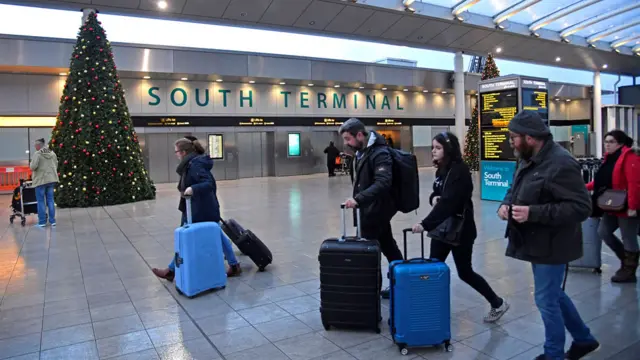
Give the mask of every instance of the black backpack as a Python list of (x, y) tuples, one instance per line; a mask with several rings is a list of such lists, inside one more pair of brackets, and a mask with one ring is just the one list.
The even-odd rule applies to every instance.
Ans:
[(417, 159), (415, 155), (398, 149), (388, 148), (392, 158), (393, 164), (392, 174), (393, 178), (392, 183), (392, 192), (395, 204), (398, 210), (404, 213), (408, 213), (418, 209), (420, 205), (419, 190), (419, 180)]

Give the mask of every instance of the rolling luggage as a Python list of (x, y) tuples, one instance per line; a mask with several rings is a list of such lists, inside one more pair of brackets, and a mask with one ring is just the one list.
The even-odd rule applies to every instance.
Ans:
[(186, 196), (187, 224), (176, 229), (174, 235), (175, 286), (178, 292), (190, 298), (211, 290), (225, 287), (227, 279), (221, 240), (222, 232), (218, 224), (213, 222), (192, 223), (191, 198)]
[[(233, 219), (226, 220), (221, 220), (221, 227), (223, 231), (230, 239), (234, 244), (238, 245), (238, 241), (240, 237), (245, 230), (238, 222)], [(248, 255), (241, 250), (240, 250), (244, 255)]]
[[(446, 351), (452, 351), (451, 338), (450, 272), (450, 268), (444, 263), (436, 259), (424, 259), (424, 233), (421, 233), (421, 249), (422, 257), (408, 260), (393, 261), (389, 266), (390, 292), (390, 313), (389, 324), (392, 337), (403, 355), (407, 355), (409, 347), (437, 346), (443, 343)], [(404, 256), (407, 260), (407, 234), (412, 229), (404, 229)]]
[(264, 271), (267, 266), (272, 263), (272, 254), (268, 247), (250, 230), (245, 230), (235, 243), (242, 253), (248, 256), (258, 267), (259, 271)]
[(342, 236), (338, 238), (331, 238), (324, 241), (319, 249), (320, 279), (320, 291), (321, 299), (320, 312), (323, 326), (327, 331), (333, 326), (337, 328), (354, 328), (371, 329), (380, 334), (381, 308), (380, 292), (381, 288), (380, 277), (380, 269), (381, 251), (377, 241), (362, 239), (360, 235), (360, 210), (356, 209), (357, 223), (357, 235), (350, 237), (346, 236), (346, 207), (342, 203)]
[(589, 217), (582, 223), (583, 251), (583, 255), (581, 258), (569, 263), (569, 267), (587, 268), (591, 268), (595, 273), (600, 274), (602, 273), (601, 267), (602, 263), (602, 240), (598, 234), (598, 227), (600, 222), (600, 218)]

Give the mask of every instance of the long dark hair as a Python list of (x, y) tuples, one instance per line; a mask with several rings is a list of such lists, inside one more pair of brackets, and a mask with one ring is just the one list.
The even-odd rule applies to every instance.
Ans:
[(610, 131), (605, 134), (604, 138), (608, 137), (609, 136), (613, 137), (616, 141), (617, 143), (630, 148), (634, 146), (634, 140), (623, 131), (621, 130), (616, 129)]
[(439, 162), (434, 160), (434, 164), (438, 167), (438, 172), (442, 171), (449, 168), (453, 164), (462, 162), (462, 158), (461, 147), (458, 139), (453, 133), (446, 131), (448, 132), (442, 132), (437, 134), (433, 139), (442, 145), (444, 152), (444, 156), (443, 160)]

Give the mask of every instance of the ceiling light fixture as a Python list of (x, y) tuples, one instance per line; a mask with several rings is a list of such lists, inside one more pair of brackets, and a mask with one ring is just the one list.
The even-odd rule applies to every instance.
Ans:
[(364, 86), (360, 86), (359, 89), (364, 89)]
[(308, 85), (309, 87), (313, 87), (315, 85), (313, 83), (309, 83)]
[(405, 92), (408, 92), (408, 89), (406, 88), (402, 90)]
[(143, 79), (149, 79), (152, 77), (148, 76), (143, 76)]
[(602, 67), (603, 69), (607, 69), (608, 68), (608, 64), (604, 64)]
[(560, 57), (556, 57), (555, 60), (556, 62), (560, 62), (561, 60), (561, 58)]
[(255, 84), (255, 81), (254, 80), (250, 80), (249, 83), (250, 84)]
[(430, 91), (427, 90), (423, 90), (423, 93), (427, 93)]
[(411, 7), (411, 5), (416, 1), (414, 0), (403, 0), (403, 2), (402, 3), (405, 9), (403, 9), (407, 12), (411, 13), (415, 13), (416, 9)]
[(167, 8), (168, 6), (168, 5), (167, 1), (161, 0), (160, 2), (159, 0), (157, 4), (158, 8), (159, 8), (163, 10)]
[(442, 94), (447, 94), (447, 91), (442, 91)]
[(382, 90), (385, 91), (388, 89), (385, 87), (383, 87)]
[(65, 76), (68, 74), (66, 72), (62, 72), (58, 74), (61, 76)]
[(570, 102), (572, 100), (570, 99), (566, 99), (566, 102)]
[(217, 79), (216, 82), (223, 82), (223, 80), (221, 79)]
[(338, 84), (334, 85), (334, 88), (340, 88), (340, 86), (341, 85)]
[(496, 53), (501, 53), (502, 52), (502, 48), (501, 47), (497, 47), (499, 48), (496, 48)]
[(189, 79), (186, 77), (182, 77), (181, 79), (182, 81), (186, 81)]
[(281, 82), (278, 84), (282, 85), (286, 85), (286, 82)]

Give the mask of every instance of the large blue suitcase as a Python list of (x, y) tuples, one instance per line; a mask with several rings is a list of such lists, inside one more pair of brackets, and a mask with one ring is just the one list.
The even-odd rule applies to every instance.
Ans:
[(190, 298), (194, 297), (204, 292), (225, 287), (227, 279), (221, 240), (222, 231), (219, 225), (213, 222), (192, 223), (191, 208), (191, 201), (188, 196), (186, 200), (187, 218), (187, 224), (176, 229), (174, 233), (175, 265), (175, 282), (178, 292)]
[(451, 338), (450, 270), (446, 264), (436, 259), (424, 259), (424, 234), (421, 234), (422, 258), (407, 259), (407, 234), (412, 229), (404, 229), (404, 260), (393, 261), (389, 266), (390, 292), (390, 313), (389, 324), (392, 337), (403, 355), (408, 354), (408, 348), (413, 347), (436, 346), (444, 344), (446, 351), (452, 351)]

